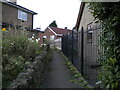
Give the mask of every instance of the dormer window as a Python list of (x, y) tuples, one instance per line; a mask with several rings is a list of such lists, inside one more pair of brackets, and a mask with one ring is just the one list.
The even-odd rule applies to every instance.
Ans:
[(27, 21), (27, 13), (21, 10), (18, 10), (18, 19), (25, 21)]

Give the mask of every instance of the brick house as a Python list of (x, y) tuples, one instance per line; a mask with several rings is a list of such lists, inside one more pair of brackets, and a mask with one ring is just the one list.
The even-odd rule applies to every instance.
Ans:
[(66, 28), (62, 29), (62, 28), (53, 27), (49, 26), (51, 27), (47, 27), (44, 32), (39, 32), (38, 36), (40, 39), (39, 43), (40, 43), (41, 46), (45, 41), (44, 40), (48, 41), (46, 42), (48, 43), (52, 46), (54, 46), (58, 48), (59, 49), (61, 49), (61, 38), (63, 35), (72, 33), (72, 30), (70, 30)]
[(2, 27), (7, 28), (7, 27), (11, 27), (12, 29), (13, 26), (17, 26), (15, 27), (18, 28), (18, 29), (22, 27), (28, 30), (34, 29), (33, 28), (33, 16), (37, 14), (36, 12), (35, 14), (35, 12), (28, 9), (19, 5), (17, 5), (16, 0), (13, 0), (15, 2), (12, 2), (12, 0), (8, 0), (10, 1), (5, 0), (1, 0), (3, 1), (0, 1), (1, 4), (2, 2), (2, 22), (0, 22), (0, 25), (2, 25)]

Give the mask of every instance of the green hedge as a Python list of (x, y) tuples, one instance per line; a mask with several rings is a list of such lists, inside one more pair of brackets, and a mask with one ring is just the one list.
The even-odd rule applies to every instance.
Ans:
[(108, 88), (120, 88), (120, 2), (113, 2), (115, 3), (107, 2), (108, 3), (103, 2), (99, 2), (95, 3), (91, 2), (89, 5), (89, 10), (90, 8), (91, 12), (95, 18), (99, 19), (100, 24), (101, 22), (102, 28), (102, 33), (101, 37), (100, 46), (102, 46), (104, 49), (104, 53), (101, 53), (101, 57), (100, 62), (102, 66), (100, 69), (99, 75), (99, 79), (101, 82), (101, 87)]

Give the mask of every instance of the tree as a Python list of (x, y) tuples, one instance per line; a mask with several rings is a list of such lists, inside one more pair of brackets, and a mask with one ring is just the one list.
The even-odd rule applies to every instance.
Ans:
[(57, 27), (56, 21), (55, 20), (48, 26)]

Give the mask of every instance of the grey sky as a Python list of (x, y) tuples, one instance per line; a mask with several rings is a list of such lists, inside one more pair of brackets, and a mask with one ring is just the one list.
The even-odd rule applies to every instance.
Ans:
[(56, 22), (59, 28), (69, 27), (67, 28), (72, 29), (75, 25), (77, 18), (80, 6), (80, 2), (81, 4), (80, 0), (17, 0), (17, 4), (18, 4), (25, 7), (38, 13), (38, 15), (35, 15), (34, 18), (34, 28), (39, 27), (41, 27), (42, 31), (43, 30), (54, 20), (56, 20)]

